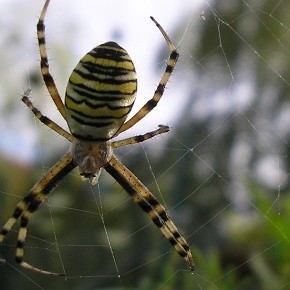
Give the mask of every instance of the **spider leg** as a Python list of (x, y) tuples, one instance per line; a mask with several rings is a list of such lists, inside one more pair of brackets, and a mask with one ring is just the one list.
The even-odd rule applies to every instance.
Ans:
[(37, 118), (45, 125), (53, 130), (57, 133), (65, 138), (71, 142), (73, 141), (74, 137), (69, 133), (53, 121), (47, 117), (43, 115), (42, 114), (32, 103), (29, 98), (29, 96), (31, 92), (31, 90), (26, 90), (24, 93), (23, 97), (22, 95), (22, 100), (25, 104), (32, 112), (35, 116)]
[(168, 216), (165, 209), (157, 200), (152, 194), (138, 179), (131, 171), (127, 168), (113, 155), (109, 162), (104, 166), (105, 170), (123, 187), (132, 198), (134, 202), (138, 204), (160, 230), (166, 239), (168, 239), (175, 249), (185, 260), (189, 267), (191, 271), (194, 271), (195, 265), (192, 255), (191, 251), (185, 239), (179, 232), (177, 228), (172, 221)]
[(64, 105), (62, 101), (56, 86), (53, 78), (49, 71), (49, 66), (46, 47), (45, 32), (45, 28), (44, 21), (47, 10), (50, 0), (47, 0), (45, 3), (40, 16), (39, 20), (37, 24), (37, 36), (39, 47), (41, 72), (46, 86), (56, 106), (63, 117), (65, 120), (65, 112)]
[(156, 20), (151, 16), (152, 21), (154, 22), (161, 32), (165, 39), (169, 47), (171, 53), (170, 54), (165, 70), (152, 98), (132, 117), (126, 122), (122, 126), (119, 130), (118, 134), (129, 129), (142, 119), (156, 106), (163, 95), (165, 88), (170, 77), (174, 69), (178, 59), (179, 55), (175, 47), (172, 43), (169, 37), (164, 30)]
[(116, 148), (121, 147), (128, 145), (131, 145), (136, 143), (140, 143), (154, 137), (154, 136), (165, 133), (169, 131), (169, 127), (164, 125), (159, 125), (159, 128), (155, 130), (142, 135), (138, 135), (133, 137), (128, 138), (112, 142), (112, 148)]
[(30, 191), (17, 205), (12, 215), (4, 225), (0, 232), (0, 245), (20, 216), (21, 220), (21, 223), (18, 236), (15, 259), (22, 267), (38, 272), (45, 274), (54, 275), (63, 275), (63, 274), (45, 271), (38, 268), (34, 267), (27, 263), (23, 261), (24, 250), (24, 246), (27, 232), (27, 227), (31, 214), (36, 211), (41, 204), (45, 201), (48, 195), (62, 179), (65, 176), (72, 170), (76, 167), (73, 161), (72, 156), (70, 152), (68, 152), (34, 185)]

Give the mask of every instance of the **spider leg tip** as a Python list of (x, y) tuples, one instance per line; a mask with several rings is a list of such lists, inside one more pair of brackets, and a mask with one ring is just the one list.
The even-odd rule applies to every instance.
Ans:
[(171, 128), (167, 125), (159, 124), (158, 127), (165, 130), (166, 129), (170, 130), (169, 129)]
[(156, 19), (152, 16), (150, 16), (150, 18), (157, 26), (157, 23)]
[(22, 96), (25, 97), (29, 97), (32, 91), (32, 89), (28, 89), (26, 90), (25, 90)]

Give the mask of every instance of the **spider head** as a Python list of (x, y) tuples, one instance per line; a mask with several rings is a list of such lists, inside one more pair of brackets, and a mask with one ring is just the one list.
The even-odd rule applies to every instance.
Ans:
[(74, 162), (78, 165), (81, 177), (85, 180), (89, 180), (91, 184), (95, 184), (98, 180), (100, 173), (101, 168), (108, 162), (111, 157), (112, 153), (112, 149), (110, 143), (111, 142), (101, 142), (95, 143), (85, 142), (75, 139), (72, 143), (72, 147), (71, 149)]

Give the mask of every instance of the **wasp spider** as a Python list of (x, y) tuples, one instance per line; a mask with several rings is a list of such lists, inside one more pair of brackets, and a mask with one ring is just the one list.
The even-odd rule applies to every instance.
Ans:
[(16, 253), (16, 261), (23, 267), (43, 274), (54, 275), (65, 275), (63, 274), (42, 270), (24, 261), (24, 246), (27, 233), (27, 227), (30, 217), (46, 199), (48, 195), (63, 178), (76, 167), (79, 167), (80, 175), (92, 183), (96, 181), (103, 167), (127, 192), (156, 225), (164, 236), (184, 259), (192, 272), (195, 267), (191, 251), (186, 241), (168, 215), (165, 209), (135, 175), (120, 162), (113, 153), (113, 149), (119, 147), (144, 141), (155, 136), (169, 131), (168, 126), (161, 126), (155, 131), (125, 139), (111, 142), (112, 138), (129, 129), (148, 114), (158, 103), (163, 94), (165, 87), (178, 59), (178, 52), (163, 29), (152, 16), (151, 18), (163, 35), (170, 49), (170, 54), (165, 71), (153, 96), (132, 118), (125, 122), (134, 102), (137, 89), (137, 83), (136, 74), (133, 62), (127, 52), (115, 42), (107, 42), (96, 47), (86, 54), (79, 62), (71, 74), (67, 85), (64, 105), (61, 99), (53, 79), (50, 73), (45, 41), (45, 29), (44, 20), (50, 0), (46, 0), (37, 25), (37, 35), (41, 60), (40, 63), (42, 75), (46, 86), (58, 110), (67, 122), (70, 133), (42, 114), (32, 103), (29, 98), (30, 90), (26, 91), (22, 100), (39, 120), (72, 143), (71, 149), (35, 184), (29, 192), (17, 205), (12, 215), (0, 230), (0, 244), (20, 217), (20, 228), (18, 234)]

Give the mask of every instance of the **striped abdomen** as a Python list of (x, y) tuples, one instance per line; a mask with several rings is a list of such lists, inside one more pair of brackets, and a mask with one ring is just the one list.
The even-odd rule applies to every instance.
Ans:
[(70, 76), (66, 91), (65, 100), (66, 118), (70, 131), (77, 139), (94, 142), (109, 140), (115, 135), (122, 125), (127, 117), (134, 103), (137, 89), (137, 82), (135, 68), (133, 63), (127, 52), (115, 42), (107, 42), (93, 49), (82, 58)]

